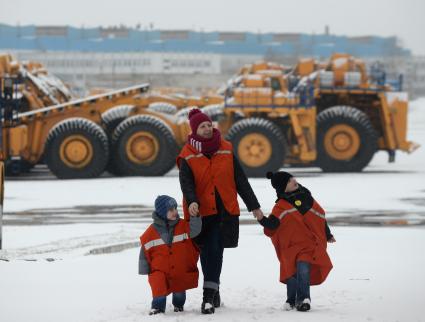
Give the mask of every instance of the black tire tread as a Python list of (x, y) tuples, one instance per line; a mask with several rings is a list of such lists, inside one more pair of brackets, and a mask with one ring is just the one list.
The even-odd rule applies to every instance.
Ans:
[(104, 128), (109, 138), (110, 137), (111, 137), (113, 132), (118, 124), (123, 120), (128, 117), (131, 111), (133, 110), (134, 106), (132, 105), (120, 105), (112, 108), (104, 112), (101, 116), (103, 128)]
[(219, 120), (223, 115), (224, 117), (224, 108), (223, 104), (210, 104), (212, 105), (203, 106), (205, 107), (201, 108), (201, 111), (207, 115), (213, 120), (211, 121), (219, 121)]
[[(59, 123), (51, 129), (46, 139), (44, 152), (46, 157), (46, 162), (49, 168), (57, 177), (62, 179), (85, 178), (94, 178), (99, 176), (105, 169), (109, 155), (109, 147), (107, 135), (101, 127), (88, 119), (76, 117), (67, 119)], [(98, 146), (94, 148), (94, 161), (87, 167), (82, 170), (77, 170), (71, 169), (60, 163), (56, 157), (59, 152), (58, 148), (60, 143), (60, 139), (68, 134), (72, 134), (74, 133), (83, 134), (94, 140)]]
[(107, 123), (113, 121), (118, 118), (126, 118), (133, 109), (135, 105), (120, 105), (113, 107), (101, 114), (102, 122)]
[(286, 139), (278, 126), (269, 120), (256, 117), (241, 120), (237, 122), (230, 128), (226, 138), (233, 143), (234, 154), (237, 155), (237, 143), (243, 136), (243, 135), (257, 131), (261, 132), (272, 138), (272, 146), (273, 150), (271, 159), (264, 165), (257, 168), (248, 167), (241, 161), (242, 166), (249, 177), (265, 177), (267, 171), (275, 171), (282, 167), (286, 155), (287, 147)]
[(149, 104), (148, 109), (149, 110), (162, 113), (167, 114), (173, 115), (177, 113), (177, 107), (174, 105), (170, 103), (164, 102), (156, 102)]
[[(175, 159), (177, 155), (177, 145), (172, 131), (169, 126), (160, 119), (151, 115), (135, 115), (121, 122), (112, 135), (112, 143), (114, 158), (112, 161), (114, 167), (119, 175), (124, 175), (133, 176), (137, 175), (150, 176), (158, 176), (163, 175), (172, 169), (175, 165)], [(143, 168), (139, 168), (129, 165), (128, 162), (120, 149), (120, 141), (127, 131), (131, 131), (132, 127), (143, 126), (145, 130), (154, 129), (158, 132), (157, 139), (163, 144), (164, 151), (160, 153), (161, 160), (155, 160), (153, 166), (148, 166)]]
[[(110, 151), (112, 151), (112, 135), (118, 125), (125, 119), (126, 119), (134, 108), (134, 105), (120, 105), (112, 108), (101, 114), (102, 122), (102, 127), (104, 128), (107, 135), (110, 146)], [(113, 163), (109, 160), (105, 170), (114, 175), (119, 175), (119, 171), (114, 167)], [(110, 160), (112, 156), (112, 152), (110, 158)]]
[[(364, 112), (354, 107), (342, 105), (326, 109), (318, 114), (317, 119), (317, 141), (318, 153), (317, 164), (326, 172), (359, 172), (363, 170), (371, 160), (378, 147), (377, 141), (378, 139), (378, 135), (369, 118)], [(355, 128), (360, 136), (361, 142), (360, 150), (354, 158), (350, 160), (336, 160), (332, 159), (326, 155), (323, 145), (323, 137), (325, 134), (323, 129), (333, 124), (337, 124), (340, 123), (345, 123)]]
[(182, 119), (188, 119), (188, 116), (191, 110), (199, 107), (195, 106), (189, 106), (184, 108), (183, 108), (178, 111), (175, 115), (177, 118)]

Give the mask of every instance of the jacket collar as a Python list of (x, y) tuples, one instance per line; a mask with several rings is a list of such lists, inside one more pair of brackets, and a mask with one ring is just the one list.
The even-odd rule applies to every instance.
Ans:
[(178, 217), (174, 220), (165, 220), (161, 217), (154, 211), (152, 214), (152, 219), (153, 217), (154, 224), (162, 227), (166, 227), (167, 226), (172, 227), (174, 226), (179, 222), (180, 218)]

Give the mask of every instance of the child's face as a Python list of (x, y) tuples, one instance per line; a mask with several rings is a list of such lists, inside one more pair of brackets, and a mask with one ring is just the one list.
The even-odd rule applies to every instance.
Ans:
[(296, 190), (297, 188), (298, 190), (298, 184), (295, 178), (296, 177), (291, 177), (286, 187), (285, 192), (292, 192)]
[(176, 208), (175, 208), (168, 210), (167, 215), (167, 219), (170, 220), (175, 220), (177, 218), (178, 214), (178, 212)]

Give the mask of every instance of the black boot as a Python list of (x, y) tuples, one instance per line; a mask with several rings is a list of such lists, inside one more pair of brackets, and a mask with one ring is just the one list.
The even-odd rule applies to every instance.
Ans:
[(307, 298), (303, 300), (303, 302), (297, 304), (296, 307), (297, 310), (303, 312), (309, 311), (311, 307), (311, 303), (310, 299)]
[(174, 312), (183, 312), (184, 310), (184, 308), (183, 307), (175, 306), (174, 307)]
[(213, 302), (214, 308), (219, 308), (221, 305), (221, 301), (220, 294), (219, 290), (218, 290), (215, 295), (214, 298)]
[(215, 312), (214, 303), (214, 298), (217, 291), (213, 289), (209, 288), (204, 288), (203, 291), (203, 301), (201, 306), (201, 310), (202, 314), (212, 314)]

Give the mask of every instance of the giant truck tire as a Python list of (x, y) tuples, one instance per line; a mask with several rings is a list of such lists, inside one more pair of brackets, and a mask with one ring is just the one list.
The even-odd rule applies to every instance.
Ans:
[(135, 115), (123, 121), (116, 129), (112, 138), (113, 154), (112, 163), (118, 174), (126, 176), (160, 176), (165, 174), (174, 167), (177, 154), (177, 145), (172, 132), (168, 125), (159, 118), (149, 115)]
[(187, 120), (188, 118), (188, 116), (191, 110), (194, 109), (199, 108), (196, 106), (189, 106), (181, 109), (175, 114), (177, 118)]
[(174, 105), (170, 103), (164, 102), (155, 102), (150, 104), (149, 103), (148, 109), (153, 111), (167, 114), (174, 115), (177, 111), (177, 107)]
[(62, 179), (85, 178), (94, 178), (99, 176), (105, 169), (109, 156), (109, 148), (107, 136), (102, 128), (92, 121), (82, 118), (70, 118), (59, 123), (50, 130), (46, 141), (44, 153), (47, 166), (55, 176)]
[(286, 141), (282, 132), (278, 126), (272, 122), (268, 120), (260, 118), (249, 118), (236, 122), (230, 129), (226, 138), (232, 142), (234, 152), (241, 164), (247, 176), (252, 177), (265, 177), (268, 171), (276, 171), (282, 167), (285, 157), (287, 149)]
[(101, 114), (102, 125), (109, 139), (111, 139), (114, 131), (117, 126), (126, 118), (127, 118), (134, 107), (133, 105), (120, 105), (112, 108)]
[(220, 121), (221, 118), (224, 117), (224, 108), (223, 104), (210, 104), (212, 105), (203, 106), (205, 107), (201, 108), (201, 111), (210, 117), (212, 121), (216, 122)]
[[(112, 151), (112, 137), (113, 133), (118, 125), (125, 119), (129, 116), (134, 107), (133, 105), (120, 105), (112, 108), (101, 114), (102, 126), (107, 134), (110, 147), (110, 151)], [(112, 152), (110, 155), (109, 160), (105, 170), (114, 175), (119, 175), (119, 170), (115, 168), (115, 167), (111, 159), (113, 156)]]
[(367, 115), (363, 112), (353, 107), (347, 106), (337, 106), (326, 109), (317, 115), (317, 147), (318, 151), (317, 164), (324, 172), (359, 172), (368, 165), (377, 149), (377, 142), (378, 136)]

